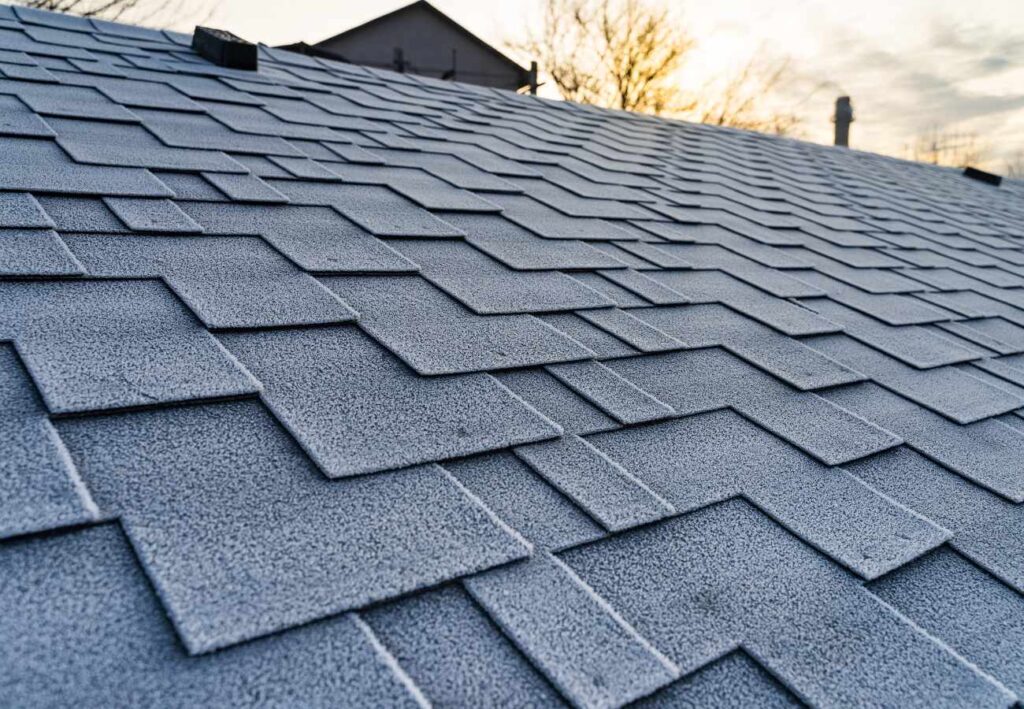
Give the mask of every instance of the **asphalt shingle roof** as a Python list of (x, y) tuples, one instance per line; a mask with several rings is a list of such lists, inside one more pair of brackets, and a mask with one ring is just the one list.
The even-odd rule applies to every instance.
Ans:
[(651, 706), (1012, 706), (1024, 690), (1024, 186), (1009, 179), (996, 188), (949, 170), (759, 135), (638, 116), (345, 65), (262, 47), (256, 73), (216, 67), (192, 53), (188, 36), (0, 5), (0, 703), (16, 706)]

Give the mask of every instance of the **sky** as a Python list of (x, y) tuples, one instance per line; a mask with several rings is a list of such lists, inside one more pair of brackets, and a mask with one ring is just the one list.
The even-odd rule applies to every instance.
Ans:
[[(918, 137), (935, 131), (976, 136), (984, 167), (1001, 173), (1024, 152), (1024, 0), (715, 0), (665, 0), (672, 3), (696, 44), (680, 72), (680, 83), (692, 89), (713, 86), (738, 72), (753, 55), (769, 61), (788, 60), (789, 78), (785, 85), (764, 99), (765, 105), (796, 114), (800, 119), (797, 137), (824, 143), (832, 143), (831, 117), (836, 96), (851, 95), (855, 113), (850, 142), (853, 147), (905, 157)], [(292, 0), (219, 0), (208, 23), (230, 30), (247, 39), (274, 45), (302, 40), (313, 43), (400, 6), (406, 1)], [(436, 6), (482, 38), (500, 48), (528, 33), (540, 21), (542, 0), (432, 0)]]

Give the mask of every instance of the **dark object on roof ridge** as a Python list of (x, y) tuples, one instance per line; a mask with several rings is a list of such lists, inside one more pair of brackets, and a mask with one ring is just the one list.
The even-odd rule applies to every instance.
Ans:
[(199, 55), (222, 67), (254, 71), (258, 68), (257, 46), (225, 30), (197, 26), (193, 34), (192, 47)]
[(963, 175), (969, 178), (998, 187), (1002, 184), (1003, 177), (999, 175), (978, 169), (974, 167), (969, 166), (964, 168)]

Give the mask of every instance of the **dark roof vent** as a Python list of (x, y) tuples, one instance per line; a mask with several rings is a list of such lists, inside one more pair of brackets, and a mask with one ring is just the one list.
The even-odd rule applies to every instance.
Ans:
[(201, 56), (220, 66), (225, 67), (253, 71), (257, 69), (257, 46), (240, 38), (233, 34), (224, 30), (196, 26), (193, 36), (192, 48)]
[(999, 186), (1001, 183), (1003, 178), (1001, 176), (972, 167), (966, 167), (963, 173), (966, 177), (983, 182), (990, 185)]

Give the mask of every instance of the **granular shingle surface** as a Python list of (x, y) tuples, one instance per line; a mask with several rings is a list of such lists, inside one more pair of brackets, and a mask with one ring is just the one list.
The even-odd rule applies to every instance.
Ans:
[(259, 45), (257, 71), (217, 67), (191, 51), (191, 36), (0, 4), (0, 704), (15, 706), (298, 706), (1009, 707), (1024, 695), (1024, 183), (982, 184), (949, 169), (738, 131), (619, 112), (357, 66)]

